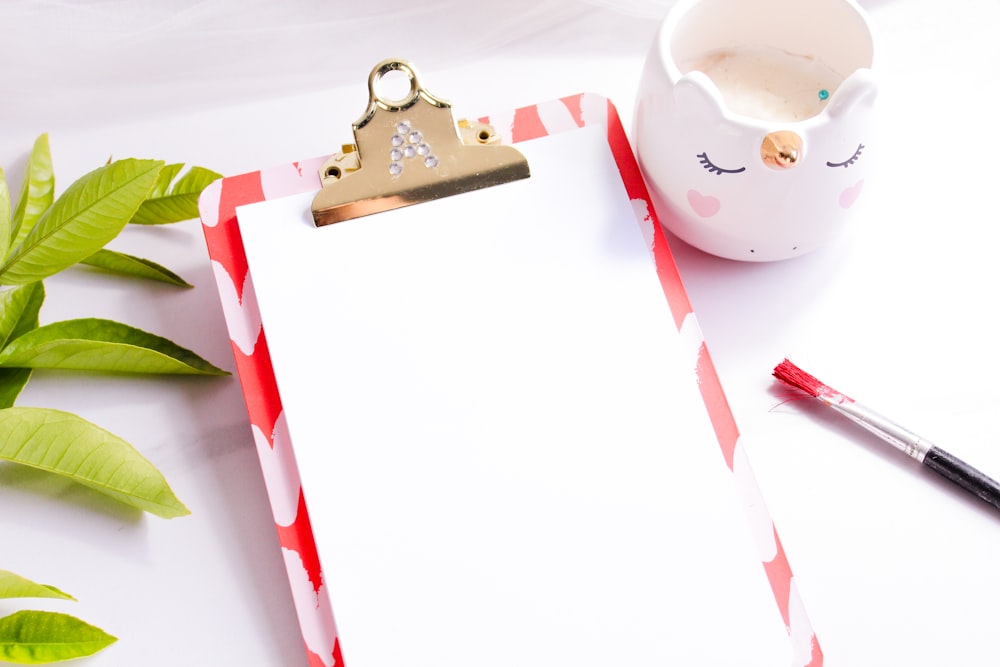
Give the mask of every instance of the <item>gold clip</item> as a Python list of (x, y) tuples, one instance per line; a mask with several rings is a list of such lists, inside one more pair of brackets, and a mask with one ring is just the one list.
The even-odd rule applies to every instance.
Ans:
[[(494, 128), (487, 124), (464, 120), (455, 121), (449, 104), (420, 87), (414, 65), (398, 60), (387, 60), (376, 65), (368, 78), (369, 102), (366, 112), (353, 126), (355, 143), (343, 146), (341, 151), (328, 159), (320, 169), (322, 188), (314, 199), (312, 207), (315, 224), (321, 226), (530, 177), (528, 162), (517, 149), (499, 144), (499, 137)], [(402, 100), (386, 100), (375, 89), (385, 75), (396, 70), (409, 78), (409, 92)]]

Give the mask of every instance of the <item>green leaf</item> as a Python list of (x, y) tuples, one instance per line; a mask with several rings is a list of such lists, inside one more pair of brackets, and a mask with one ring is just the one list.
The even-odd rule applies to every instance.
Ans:
[[(204, 188), (223, 176), (215, 172), (195, 165), (167, 191), (162, 175), (149, 199), (142, 203), (131, 222), (135, 224), (150, 225), (167, 224), (199, 217), (198, 199)], [(165, 179), (167, 185), (182, 166), (178, 164), (164, 166), (164, 172), (171, 170), (170, 177)]]
[(93, 318), (62, 321), (40, 327), (17, 338), (0, 352), (0, 366), (99, 371), (125, 373), (218, 375), (228, 374), (192, 352), (164, 338), (115, 321)]
[(39, 312), (45, 297), (44, 287), (40, 281), (8, 289), (0, 289), (0, 350), (4, 349), (9, 342), (29, 331), (38, 327), (39, 321)]
[(117, 161), (93, 171), (74, 182), (41, 217), (34, 227), (14, 249), (0, 269), (0, 284), (24, 284), (47, 277), (92, 255), (120, 232), (153, 188), (163, 161), (126, 159)]
[(61, 613), (41, 611), (20, 611), (0, 619), (0, 661), (22, 664), (44, 664), (93, 655), (115, 642), (117, 638), (75, 617)]
[(181, 277), (163, 266), (149, 260), (107, 249), (103, 249), (85, 259), (80, 263), (118, 274), (148, 279), (183, 287), (193, 287)]
[[(36, 282), (23, 286), (6, 289), (0, 288), (0, 351), (12, 340), (39, 326), (39, 312), (45, 296), (42, 282)], [(12, 406), (30, 378), (33, 369), (27, 368), (0, 368), (0, 409)]]
[(52, 162), (47, 134), (42, 134), (35, 141), (26, 168), (20, 196), (11, 221), (9, 248), (15, 248), (27, 235), (53, 203), (55, 182)]
[(12, 572), (0, 569), (0, 599), (19, 598), (53, 598), (75, 600), (72, 596), (60, 590), (54, 586), (39, 584)]
[(13, 407), (0, 410), (0, 432), (6, 435), (0, 445), (0, 458), (65, 476), (129, 505), (164, 518), (172, 518), (189, 514), (189, 510), (179, 501), (158, 469), (123, 439), (73, 414), (50, 409)]
[(29, 380), (33, 371), (29, 368), (0, 368), (0, 409), (13, 406), (21, 392), (24, 388)]
[(182, 163), (165, 165), (158, 176), (157, 181), (148, 197), (151, 198), (157, 198), (162, 197), (167, 194), (171, 183), (183, 167)]
[(5, 258), (10, 247), (13, 234), (11, 222), (10, 195), (5, 176), (2, 168), (0, 168), (0, 260)]

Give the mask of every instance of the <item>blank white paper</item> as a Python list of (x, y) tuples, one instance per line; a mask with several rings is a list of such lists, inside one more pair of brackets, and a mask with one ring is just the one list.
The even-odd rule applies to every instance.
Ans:
[(311, 224), (311, 193), (239, 208), (239, 224), (347, 667), (626, 667), (791, 665), (791, 648), (736, 491), (698, 392), (693, 351), (676, 331), (653, 261), (607, 144), (605, 127), (599, 125), (518, 144), (532, 166), (530, 179), (319, 228)]

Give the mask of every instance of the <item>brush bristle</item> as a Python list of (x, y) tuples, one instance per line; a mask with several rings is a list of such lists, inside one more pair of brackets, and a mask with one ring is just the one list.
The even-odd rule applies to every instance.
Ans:
[(774, 377), (789, 385), (794, 387), (814, 397), (825, 396), (836, 392), (812, 375), (801, 369), (786, 358), (774, 368), (773, 373)]

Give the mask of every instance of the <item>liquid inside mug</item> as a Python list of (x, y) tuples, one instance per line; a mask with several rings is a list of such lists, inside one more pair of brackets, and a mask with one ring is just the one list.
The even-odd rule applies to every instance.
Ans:
[(840, 231), (863, 192), (877, 146), (874, 134), (874, 101), (878, 91), (873, 73), (874, 45), (869, 22), (862, 9), (851, 0), (680, 0), (666, 16), (647, 58), (638, 91), (634, 128), (638, 159), (663, 225), (682, 240), (713, 255), (745, 261), (772, 261), (798, 256), (820, 247)]

